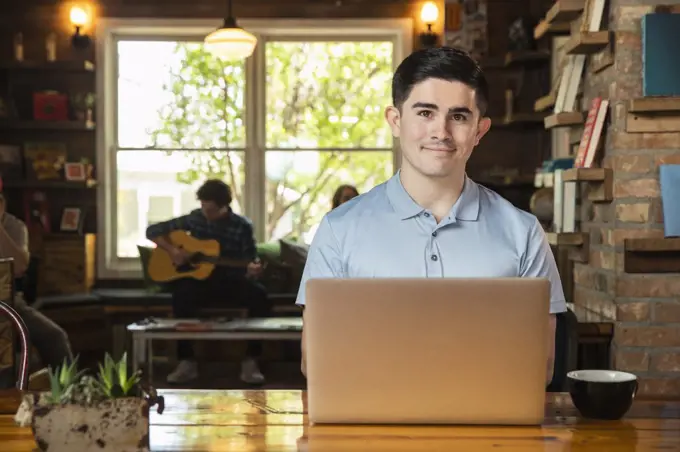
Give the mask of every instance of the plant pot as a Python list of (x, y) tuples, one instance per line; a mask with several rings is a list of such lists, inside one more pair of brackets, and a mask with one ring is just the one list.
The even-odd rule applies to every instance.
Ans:
[(40, 450), (53, 452), (70, 451), (128, 452), (149, 451), (149, 408), (158, 403), (158, 413), (162, 413), (163, 407), (162, 397), (147, 398), (137, 397), (125, 397), (106, 400), (91, 405), (69, 404), (52, 404), (47, 402), (47, 393), (33, 393), (25, 395), (15, 419), (18, 423), (31, 426), (34, 438)]

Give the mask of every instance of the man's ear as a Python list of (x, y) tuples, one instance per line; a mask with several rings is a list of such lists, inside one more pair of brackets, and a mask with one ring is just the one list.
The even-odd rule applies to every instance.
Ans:
[(385, 111), (385, 118), (389, 125), (391, 129), (393, 137), (398, 138), (400, 135), (400, 112), (396, 107), (392, 106), (388, 106)]
[(491, 119), (488, 117), (483, 117), (479, 120), (477, 133), (475, 139), (475, 146), (477, 146), (482, 138), (489, 130), (491, 126)]

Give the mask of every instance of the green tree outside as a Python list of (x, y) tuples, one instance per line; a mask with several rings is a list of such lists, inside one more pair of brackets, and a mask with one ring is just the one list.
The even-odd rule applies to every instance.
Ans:
[[(256, 116), (265, 122), (266, 166), (266, 239), (285, 236), (300, 238), (316, 225), (329, 209), (333, 192), (337, 186), (346, 183), (355, 184), (362, 193), (393, 175), (392, 138), (383, 116), (384, 108), (391, 100), (392, 44), (388, 42), (304, 42), (282, 41), (259, 44), (265, 45), (266, 111)], [(243, 205), (245, 128), (245, 63), (219, 60), (211, 56), (198, 43), (177, 43), (175, 51), (180, 57), (181, 63), (171, 76), (171, 82), (166, 87), (168, 101), (159, 111), (162, 126), (150, 134), (155, 147), (161, 149), (203, 149), (207, 151), (191, 153), (191, 166), (178, 176), (179, 182), (190, 183), (212, 177), (221, 178), (231, 185), (234, 193), (234, 208), (240, 210)], [(279, 224), (285, 217), (291, 225)]]

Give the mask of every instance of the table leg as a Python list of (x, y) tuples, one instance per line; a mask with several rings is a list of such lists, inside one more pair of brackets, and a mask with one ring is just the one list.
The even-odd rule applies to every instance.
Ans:
[(140, 369), (140, 364), (145, 361), (146, 356), (146, 352), (145, 348), (146, 344), (146, 339), (141, 334), (137, 332), (132, 332), (133, 340), (132, 353), (133, 371)]
[(153, 346), (152, 339), (150, 336), (147, 340), (148, 352), (147, 358), (148, 380), (149, 384), (152, 384), (153, 380)]

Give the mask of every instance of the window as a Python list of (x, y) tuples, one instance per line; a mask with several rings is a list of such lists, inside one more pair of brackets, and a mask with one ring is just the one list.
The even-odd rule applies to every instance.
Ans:
[(246, 61), (220, 61), (204, 51), (200, 41), (216, 24), (196, 26), (195, 22), (145, 23), (137, 27), (133, 22), (105, 18), (98, 44), (98, 61), (104, 61), (104, 68), (98, 71), (104, 127), (98, 128), (98, 161), (106, 163), (99, 197), (100, 277), (117, 277), (139, 273), (138, 245), (149, 245), (144, 233), (149, 224), (190, 212), (196, 206), (195, 189), (208, 178), (221, 178), (233, 188), (233, 210), (252, 219), (259, 242), (287, 238), (310, 243), (321, 217), (330, 210), (332, 194), (340, 184), (353, 184), (363, 193), (393, 175), (396, 161), (393, 139), (382, 114), (391, 97), (391, 77), (395, 67), (410, 49), (411, 21), (331, 21), (314, 21), (303, 27), (305, 21), (241, 24), (259, 37), (255, 54)]

